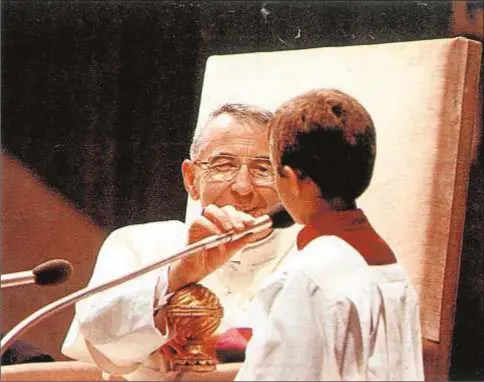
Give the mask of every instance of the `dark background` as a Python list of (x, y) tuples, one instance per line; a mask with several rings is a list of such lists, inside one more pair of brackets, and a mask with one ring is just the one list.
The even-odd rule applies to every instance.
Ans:
[[(352, 2), (240, 1), (172, 2), (155, 1), (3, 1), (2, 6), (1, 121), (2, 149), (32, 170), (52, 188), (60, 192), (107, 231), (124, 225), (156, 220), (184, 219), (187, 197), (182, 184), (180, 166), (188, 152), (191, 135), (196, 123), (206, 59), (212, 54), (221, 54), (381, 43), (451, 37), (452, 2), (448, 1), (356, 1)], [(482, 379), (484, 375), (483, 325), (484, 321), (483, 242), (483, 152), (481, 144), (477, 160), (472, 169), (463, 254), (451, 375), (453, 379)], [(468, 11), (477, 5), (469, 3)]]

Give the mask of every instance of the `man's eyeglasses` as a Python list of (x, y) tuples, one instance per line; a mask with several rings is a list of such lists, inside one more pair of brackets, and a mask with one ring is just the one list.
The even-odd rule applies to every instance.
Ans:
[(275, 180), (273, 168), (269, 159), (263, 158), (226, 155), (216, 155), (208, 158), (208, 161), (195, 160), (193, 163), (205, 169), (210, 180), (215, 181), (232, 181), (240, 170), (243, 164), (247, 165), (251, 178), (254, 184), (262, 186), (272, 186)]

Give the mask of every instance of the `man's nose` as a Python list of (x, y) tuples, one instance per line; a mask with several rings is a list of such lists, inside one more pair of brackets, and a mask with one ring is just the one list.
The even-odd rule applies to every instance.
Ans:
[(248, 167), (246, 165), (242, 165), (240, 169), (237, 173), (233, 181), (232, 186), (232, 190), (237, 193), (244, 196), (251, 194), (254, 190), (254, 187)]

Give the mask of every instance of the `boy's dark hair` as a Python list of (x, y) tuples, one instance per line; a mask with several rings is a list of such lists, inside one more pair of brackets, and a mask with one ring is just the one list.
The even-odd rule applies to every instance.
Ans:
[(319, 89), (307, 92), (286, 102), (277, 109), (274, 117), (269, 126), (272, 151), (278, 173), (281, 174), (282, 166), (286, 165), (300, 171), (303, 177), (308, 176), (319, 186), (322, 197), (328, 200), (338, 196), (347, 201), (355, 200), (366, 190), (372, 177), (376, 153), (376, 138), (374, 126), (371, 117), (362, 105), (352, 97), (338, 90), (330, 89)]

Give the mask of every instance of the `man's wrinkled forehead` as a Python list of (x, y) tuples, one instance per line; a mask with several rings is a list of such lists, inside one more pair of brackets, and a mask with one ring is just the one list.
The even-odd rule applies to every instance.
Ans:
[(213, 133), (223, 134), (227, 134), (232, 133), (235, 135), (239, 135), (249, 134), (254, 132), (254, 130), (263, 130), (267, 127), (254, 119), (248, 118), (239, 118), (235, 116), (228, 113), (223, 113), (213, 118), (206, 123), (204, 130), (207, 135), (213, 135)]
[(205, 126), (206, 131), (213, 130), (219, 128), (224, 129), (229, 128), (231, 124), (235, 122), (239, 122), (231, 115), (227, 113), (223, 113), (211, 119), (207, 122), (206, 127)]
[(221, 114), (207, 123), (204, 128), (201, 138), (201, 144), (199, 152), (201, 154), (207, 151), (210, 151), (209, 155), (212, 155), (214, 151), (218, 148), (222, 149), (221, 145), (229, 149), (233, 145), (235, 149), (240, 149), (244, 146), (251, 151), (263, 149), (268, 156), (268, 149), (269, 145), (268, 136), (268, 127), (256, 121), (250, 120), (239, 120), (228, 114)]

